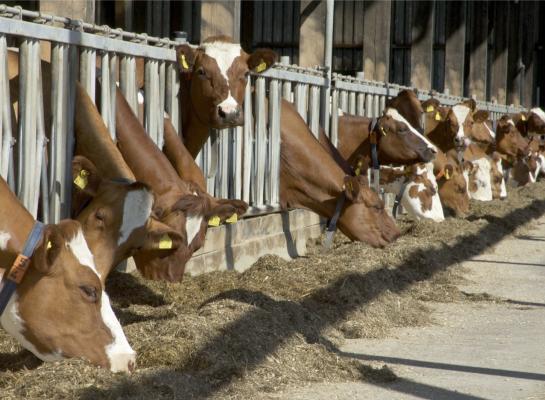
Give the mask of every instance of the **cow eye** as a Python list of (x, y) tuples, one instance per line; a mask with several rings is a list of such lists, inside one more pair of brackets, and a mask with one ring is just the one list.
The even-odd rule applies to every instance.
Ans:
[(98, 297), (97, 290), (95, 287), (86, 285), (80, 285), (79, 288), (81, 292), (84, 299), (91, 303), (95, 303), (98, 301)]
[(204, 70), (205, 69), (201, 67), (199, 68), (198, 68), (197, 72), (200, 77), (205, 78), (206, 78), (206, 74)]

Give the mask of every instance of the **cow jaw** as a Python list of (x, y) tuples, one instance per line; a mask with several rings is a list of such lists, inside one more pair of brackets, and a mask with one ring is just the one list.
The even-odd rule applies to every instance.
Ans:
[[(110, 365), (111, 372), (130, 372), (134, 369), (136, 355), (134, 351), (130, 346), (127, 340), (119, 322), (112, 310), (108, 295), (102, 289), (101, 300), (101, 316), (104, 323), (110, 331), (114, 341), (105, 347), (105, 351)], [(93, 256), (88, 247), (84, 237), (83, 233), (80, 229), (75, 237), (68, 243), (68, 246), (80, 264), (86, 266), (92, 270), (100, 280), (100, 275), (95, 266)], [(142, 202), (138, 202), (132, 205), (136, 207), (141, 206)], [(140, 191), (133, 191), (128, 194), (135, 192), (140, 193)], [(142, 200), (141, 196), (136, 198)]]

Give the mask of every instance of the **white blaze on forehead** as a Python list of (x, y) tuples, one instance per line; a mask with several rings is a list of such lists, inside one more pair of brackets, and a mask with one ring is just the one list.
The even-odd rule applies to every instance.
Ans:
[(3, 314), (0, 318), (0, 322), (3, 328), (13, 337), (26, 349), (32, 352), (38, 358), (46, 362), (51, 362), (63, 359), (62, 353), (59, 350), (51, 353), (43, 353), (39, 352), (33, 343), (29, 342), (23, 334), (26, 328), (23, 319), (20, 317), (18, 309), (18, 296), (15, 292), (10, 299)]
[(202, 215), (189, 215), (187, 216), (186, 217), (186, 225), (187, 243), (188, 247), (190, 245), (195, 237), (198, 233), (200, 229), (203, 218)]
[[(101, 298), (101, 307), (100, 309), (102, 320), (111, 333), (113, 338), (113, 342), (105, 346), (105, 352), (109, 360), (111, 372), (129, 371), (129, 365), (134, 365), (135, 359), (135, 352), (130, 346), (126, 338), (121, 326), (112, 309), (108, 295), (102, 289)], [(74, 238), (68, 242), (68, 246), (76, 257), (79, 263), (90, 268), (100, 279), (100, 275), (95, 266), (93, 256), (88, 247), (81, 230), (80, 229)]]
[(145, 225), (150, 216), (153, 203), (153, 196), (148, 190), (144, 189), (130, 190), (126, 195), (123, 209), (122, 224), (120, 230), (120, 234), (118, 242), (118, 245), (125, 243), (135, 229), (139, 228)]
[(205, 54), (214, 59), (218, 65), (220, 72), (225, 78), (228, 82), (227, 70), (232, 66), (234, 60), (241, 55), (241, 48), (240, 44), (221, 42), (213, 42), (211, 43), (206, 43), (201, 46), (204, 50)]
[(463, 128), (463, 125), (470, 111), (470, 108), (464, 105), (460, 104), (453, 106), (452, 110), (455, 115), (458, 122), (458, 131), (456, 135), (457, 139), (463, 139), (465, 135)]
[(395, 120), (403, 123), (408, 127), (411, 132), (422, 140), (427, 146), (429, 148), (436, 152), (437, 152), (436, 146), (432, 144), (429, 140), (417, 131), (399, 112), (394, 108), (387, 108), (386, 114)]
[(8, 243), (11, 238), (11, 236), (8, 232), (2, 231), (0, 231), (0, 250), (6, 250), (8, 246)]
[(536, 108), (532, 108), (530, 111), (537, 115), (541, 120), (545, 122), (545, 113), (541, 108), (537, 107)]
[(495, 133), (490, 127), (487, 122), (484, 122), (484, 124), (489, 132), (492, 138), (494, 139), (496, 138), (496, 134)]

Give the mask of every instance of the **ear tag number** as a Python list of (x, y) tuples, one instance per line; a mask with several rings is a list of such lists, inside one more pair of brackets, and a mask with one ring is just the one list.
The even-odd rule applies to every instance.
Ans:
[(168, 235), (169, 234), (165, 234), (160, 238), (159, 245), (159, 249), (172, 249), (173, 245), (172, 240)]
[(82, 190), (87, 186), (88, 182), (88, 180), (89, 172), (83, 169), (82, 168), (74, 180), (74, 184)]
[(257, 65), (255, 69), (256, 72), (259, 73), (260, 73), (267, 69), (267, 65), (262, 59), (260, 63), (260, 64)]
[(429, 105), (426, 109), (426, 112), (429, 113), (434, 111), (434, 109), (433, 105)]
[(435, 115), (435, 120), (437, 121), (441, 121), (441, 116), (439, 112), (437, 111)]
[(181, 54), (179, 58), (179, 61), (182, 66), (183, 69), (188, 70), (189, 70), (189, 66), (187, 62), (186, 58), (184, 54)]
[(238, 216), (235, 212), (233, 215), (225, 220), (225, 222), (230, 224), (235, 223), (238, 221)]
[(208, 222), (208, 226), (216, 227), (220, 225), (220, 217), (218, 216), (214, 216), (210, 218)]

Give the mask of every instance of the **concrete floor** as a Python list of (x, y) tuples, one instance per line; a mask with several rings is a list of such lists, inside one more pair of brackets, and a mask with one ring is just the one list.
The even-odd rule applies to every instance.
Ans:
[(390, 384), (374, 384), (366, 382), (332, 383), (289, 389), (273, 397), (281, 399), (301, 400), (362, 399), (441, 399), (458, 400), (545, 399), (545, 218), (542, 218), (529, 234), (503, 240), (493, 252), (476, 257), (464, 264), (468, 271), (466, 275), (470, 282), (460, 288), (467, 292), (484, 292), (510, 300), (502, 303), (482, 302), (469, 303), (432, 304), (435, 324), (424, 328), (407, 328), (397, 330), (391, 338), (384, 340), (348, 340), (341, 349), (345, 356), (368, 361), (378, 367), (387, 364), (399, 378)]

